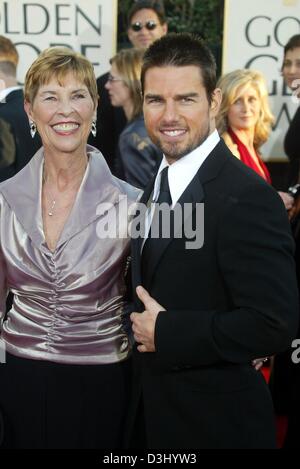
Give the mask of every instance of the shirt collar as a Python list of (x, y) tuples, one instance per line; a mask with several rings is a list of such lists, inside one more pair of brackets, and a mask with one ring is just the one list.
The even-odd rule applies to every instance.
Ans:
[[(136, 201), (140, 193), (138, 189), (116, 178), (112, 175), (102, 154), (94, 147), (87, 145), (87, 152), (89, 159), (86, 170), (72, 209), (61, 234), (56, 250), (67, 240), (82, 230), (96, 219), (102, 217), (106, 211), (116, 205), (127, 201), (128, 207)], [(37, 248), (48, 253), (48, 249), (45, 244), (42, 215), (41, 203), (42, 177), (44, 161), (44, 150), (42, 146), (26, 166), (12, 178), (1, 183), (0, 191), (23, 227)]]
[(6, 88), (0, 91), (0, 102), (5, 103), (5, 100), (8, 95), (12, 92), (16, 90), (23, 89), (19, 86), (16, 86), (12, 87)]
[(153, 195), (153, 202), (157, 200), (159, 193), (161, 174), (162, 170), (169, 165), (168, 176), (170, 191), (173, 205), (175, 205), (183, 193), (198, 171), (205, 160), (219, 142), (220, 138), (217, 130), (214, 130), (203, 143), (191, 152), (170, 165), (168, 163), (164, 155), (155, 180)]

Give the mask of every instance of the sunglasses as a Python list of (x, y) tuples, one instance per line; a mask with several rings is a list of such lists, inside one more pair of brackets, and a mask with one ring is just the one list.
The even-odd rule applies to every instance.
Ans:
[(123, 81), (123, 79), (115, 77), (110, 74), (109, 74), (107, 78), (107, 81), (112, 83), (114, 82), (118, 82)]
[(153, 30), (157, 27), (157, 23), (154, 21), (150, 20), (144, 23), (138, 22), (132, 23), (131, 26), (130, 26), (133, 31), (138, 32), (142, 30), (144, 26), (147, 30), (151, 31)]

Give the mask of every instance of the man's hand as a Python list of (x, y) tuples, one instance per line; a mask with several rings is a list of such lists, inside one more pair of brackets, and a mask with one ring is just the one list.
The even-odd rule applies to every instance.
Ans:
[(156, 319), (159, 312), (166, 310), (160, 304), (155, 301), (143, 287), (138, 286), (136, 290), (137, 295), (144, 305), (145, 309), (144, 313), (132, 313), (130, 317), (132, 323), (132, 327), (134, 334), (136, 342), (140, 344), (137, 348), (141, 352), (155, 352), (154, 335)]

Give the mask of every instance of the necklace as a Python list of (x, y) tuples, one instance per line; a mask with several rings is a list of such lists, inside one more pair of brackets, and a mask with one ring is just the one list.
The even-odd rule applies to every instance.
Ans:
[[(42, 177), (44, 192), (45, 190), (46, 199), (49, 199), (50, 201), (50, 207), (48, 211), (47, 212), (50, 217), (51, 217), (54, 215), (54, 211), (56, 203), (56, 201), (50, 191), (46, 190), (46, 183), (45, 172), (43, 168), (43, 177)], [(50, 198), (49, 196), (50, 194)]]
[[(55, 198), (54, 198), (50, 192), (47, 193), (45, 186), (44, 184), (45, 195), (46, 193), (47, 199), (51, 200), (50, 201), (50, 208), (47, 213), (51, 218), (54, 214), (54, 213), (56, 202)], [(48, 198), (48, 193), (51, 196), (49, 197)]]
[[(49, 201), (49, 205), (50, 207), (48, 211), (47, 209), (47, 215), (51, 217), (55, 215), (55, 211), (57, 202), (55, 198), (54, 198), (52, 194), (46, 187), (47, 182), (45, 174), (45, 165), (43, 168), (42, 180), (44, 192), (45, 192), (46, 200)], [(67, 206), (63, 207), (59, 207), (62, 208), (67, 208)], [(85, 172), (86, 166), (85, 164), (84, 172)], [(68, 206), (70, 206), (70, 203), (68, 203)]]

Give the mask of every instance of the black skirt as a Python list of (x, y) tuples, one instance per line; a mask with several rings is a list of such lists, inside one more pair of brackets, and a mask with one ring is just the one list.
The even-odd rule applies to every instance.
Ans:
[(2, 449), (113, 449), (122, 447), (124, 424), (128, 407), (130, 378), (130, 359), (115, 364), (99, 365), (66, 365), (43, 361), (39, 361), (20, 358), (7, 354), (6, 358), (7, 364), (0, 364), (0, 409), (1, 413), (0, 426), (0, 438), (2, 434)]

